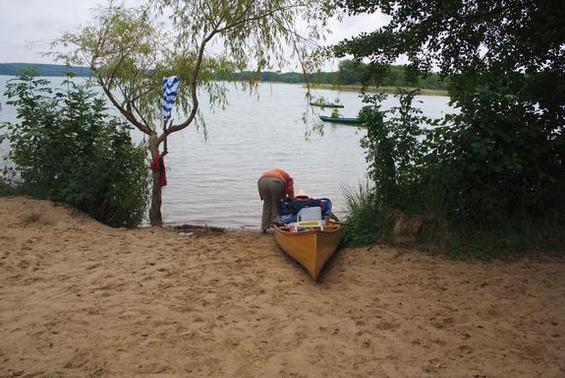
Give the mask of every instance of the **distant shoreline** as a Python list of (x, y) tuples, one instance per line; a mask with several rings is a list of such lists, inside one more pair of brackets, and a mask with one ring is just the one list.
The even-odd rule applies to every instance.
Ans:
[(38, 76), (47, 77), (64, 77), (69, 74), (80, 77), (90, 77), (94, 75), (92, 71), (89, 67), (71, 66), (54, 64), (30, 63), (0, 63), (0, 76), (20, 76), (22, 71), (29, 68), (34, 68), (37, 72)]
[[(399, 93), (399, 89), (412, 90), (417, 90), (419, 95), (435, 96), (439, 96), (448, 97), (449, 95), (447, 90), (433, 89), (420, 88), (410, 87), (401, 87), (385, 86), (379, 87), (373, 86), (369, 86), (365, 88), (365, 92), (378, 92), (378, 91), (390, 94), (395, 94)], [(362, 85), (356, 84), (339, 85), (335, 84), (311, 84), (310, 87), (316, 89), (322, 89), (343, 91), (350, 92), (360, 92), (363, 87)], [(296, 83), (305, 87), (306, 87), (306, 83)]]
[[(13, 63), (0, 63), (0, 76), (19, 76), (22, 70), (31, 67), (35, 67), (37, 71), (38, 76), (49, 77), (64, 77), (70, 74), (76, 77), (84, 77), (88, 78), (93, 76), (93, 72), (87, 67), (59, 65), (55, 64)], [(285, 73), (263, 72), (262, 75), (266, 75), (267, 80), (256, 80), (256, 82), (267, 83), (275, 83), (292, 84), (306, 86), (306, 82), (298, 80), (301, 74), (291, 72)], [(314, 83), (310, 84), (310, 88), (354, 92), (360, 92), (362, 88), (362, 84), (342, 84)], [(420, 95), (439, 96), (448, 96), (447, 90), (440, 89), (403, 87), (406, 89), (418, 89)], [(364, 89), (369, 92), (375, 92), (379, 91), (391, 94), (398, 93), (398, 86), (385, 86), (379, 87), (371, 86)], [(256, 75), (258, 74), (245, 71), (236, 74), (244, 77), (252, 74)], [(247, 81), (241, 77), (236, 77), (234, 81)], [(277, 80), (278, 75), (287, 80)]]
[[(73, 67), (55, 64), (0, 63), (0, 76), (18, 76), (23, 68), (33, 67), (37, 68), (38, 76), (49, 77), (66, 77), (69, 73), (77, 77), (92, 77), (92, 71), (86, 67)], [(360, 92), (363, 87), (361, 84), (336, 84), (314, 83), (309, 86), (315, 89), (323, 89), (350, 92)], [(447, 90), (441, 89), (402, 87), (402, 89), (417, 89), (419, 94), (425, 96), (448, 96)], [(368, 92), (382, 92), (392, 94), (398, 94), (399, 87), (393, 86), (384, 86), (380, 87), (370, 86), (364, 89)], [(302, 81), (298, 82), (292, 82), (281, 80), (256, 80), (260, 83), (275, 83), (301, 85), (302, 87), (306, 87), (306, 82)], [(246, 80), (236, 79), (231, 81), (240, 82)]]

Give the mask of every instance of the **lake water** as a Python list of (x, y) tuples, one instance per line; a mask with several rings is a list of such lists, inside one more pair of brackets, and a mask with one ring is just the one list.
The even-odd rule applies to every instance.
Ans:
[[(208, 137), (207, 142), (193, 126), (171, 136), (169, 140), (169, 153), (164, 160), (167, 167), (168, 185), (164, 188), (162, 212), (165, 223), (172, 224), (185, 223), (242, 228), (259, 228), (262, 204), (257, 193), (257, 179), (263, 171), (276, 167), (285, 169), (294, 177), (295, 189), (302, 189), (312, 197), (326, 197), (333, 200), (335, 213), (340, 214), (344, 211), (343, 187), (354, 187), (366, 181), (367, 166), (359, 141), (364, 135), (364, 130), (349, 126), (328, 124), (323, 127), (323, 135), (316, 133), (306, 140), (305, 134), (318, 120), (318, 114), (329, 115), (330, 111), (309, 107), (305, 95), (307, 90), (300, 85), (282, 84), (260, 84), (255, 95), (251, 96), (246, 92), (230, 84), (228, 97), (229, 105), (223, 110), (211, 111), (203, 97), (202, 112), (206, 121)], [(313, 94), (332, 100), (338, 98), (345, 107), (339, 113), (346, 117), (355, 117), (362, 105), (357, 93), (326, 90), (315, 90)], [(431, 96), (417, 96), (424, 114), (431, 117), (438, 117), (450, 110), (447, 97)], [(0, 122), (15, 120), (15, 109), (6, 105), (6, 99), (1, 95)], [(4, 93), (6, 82), (10, 77), (0, 76), (0, 92)], [(397, 101), (390, 95), (384, 108), (397, 105)], [(52, 83), (59, 84), (62, 78), (48, 78)], [(0, 151), (5, 153), (6, 145)]]

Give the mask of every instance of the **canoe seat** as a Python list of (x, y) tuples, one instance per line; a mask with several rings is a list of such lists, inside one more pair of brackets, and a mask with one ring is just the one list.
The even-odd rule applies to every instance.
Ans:
[(298, 222), (303, 221), (321, 221), (322, 219), (322, 214), (321, 207), (317, 206), (313, 207), (307, 207), (303, 208), (298, 212), (297, 216), (297, 220)]

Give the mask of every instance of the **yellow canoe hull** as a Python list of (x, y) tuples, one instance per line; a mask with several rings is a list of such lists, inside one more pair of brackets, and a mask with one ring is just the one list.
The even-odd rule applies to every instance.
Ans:
[(338, 248), (341, 238), (342, 231), (340, 224), (332, 224), (325, 227), (323, 231), (319, 230), (314, 230), (299, 232), (291, 232), (282, 227), (274, 226), (274, 233), (276, 242), (281, 249), (299, 263), (307, 270), (314, 280), (316, 280), (325, 264)]

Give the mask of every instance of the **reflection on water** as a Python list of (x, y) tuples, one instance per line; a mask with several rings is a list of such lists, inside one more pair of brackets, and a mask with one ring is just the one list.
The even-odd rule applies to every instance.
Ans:
[[(261, 203), (258, 196), (256, 182), (261, 172), (274, 167), (285, 168), (295, 179), (295, 188), (303, 189), (312, 196), (332, 198), (337, 214), (343, 212), (343, 199), (342, 186), (355, 186), (366, 180), (366, 162), (358, 141), (364, 134), (363, 130), (348, 126), (329, 124), (325, 126), (323, 135), (314, 134), (307, 141), (304, 134), (312, 123), (317, 121), (317, 113), (329, 114), (330, 110), (308, 107), (304, 89), (300, 85), (278, 84), (263, 84), (258, 87), (258, 99), (230, 85), (229, 105), (225, 110), (211, 111), (203, 100), (202, 111), (207, 124), (208, 140), (204, 141), (200, 133), (193, 127), (172, 135), (169, 140), (169, 153), (165, 159), (169, 184), (163, 191), (163, 216), (166, 223), (188, 223), (221, 226), (259, 228), (261, 214)], [(355, 117), (362, 104), (356, 93), (319, 90), (313, 94), (330, 99), (338, 97), (345, 106), (339, 113), (346, 117)], [(420, 96), (425, 115), (434, 117), (449, 109), (447, 97)], [(2, 111), (0, 115), (0, 122), (16, 119), (14, 109), (6, 105), (2, 96)], [(3, 93), (8, 77), (0, 77), (0, 89)], [(389, 97), (386, 107), (397, 103)], [(306, 125), (302, 119), (305, 112), (310, 125)], [(50, 80), (55, 83), (61, 79)]]

